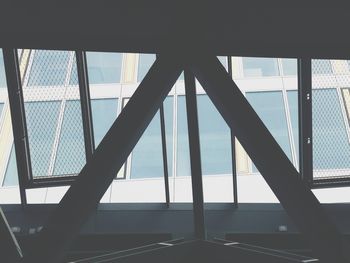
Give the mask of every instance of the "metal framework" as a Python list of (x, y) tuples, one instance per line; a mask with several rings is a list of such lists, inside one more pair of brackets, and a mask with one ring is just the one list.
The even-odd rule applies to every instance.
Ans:
[[(27, 262), (58, 262), (62, 257), (83, 224), (94, 210), (102, 196), (113, 180), (116, 172), (120, 169), (150, 121), (161, 105), (183, 68), (189, 68), (192, 72), (185, 70), (186, 99), (190, 145), (195, 238), (206, 239), (205, 229), (199, 139), (197, 110), (196, 103), (195, 80), (194, 74), (202, 84), (209, 97), (248, 153), (279, 200), (300, 230), (307, 238), (318, 257), (326, 262), (343, 262), (344, 258), (343, 244), (337, 229), (330, 220), (311, 191), (300, 178), (299, 174), (242, 94), (230, 76), (215, 56), (210, 56), (207, 52), (193, 53), (181, 59), (165, 54), (158, 58), (128, 103), (81, 172), (56, 209), (52, 214), (39, 236), (32, 255), (26, 257)], [(269, 148), (269, 154), (265, 153)]]
[(195, 237), (199, 239), (205, 239), (206, 235), (205, 227), (204, 210), (203, 192), (202, 173), (201, 165), (200, 144), (199, 136), (198, 117), (197, 106), (195, 78), (191, 71), (185, 70), (184, 73), (185, 82), (186, 98), (187, 119), (188, 127), (189, 150), (190, 152), (191, 177), (192, 183), (192, 192), (193, 204)]

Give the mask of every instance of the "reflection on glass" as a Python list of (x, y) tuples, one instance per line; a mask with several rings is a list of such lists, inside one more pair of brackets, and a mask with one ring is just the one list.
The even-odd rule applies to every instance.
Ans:
[(93, 128), (95, 143), (95, 147), (97, 147), (117, 117), (117, 111), (118, 99), (95, 99), (91, 101), (93, 126)]
[(5, 174), (4, 183), (3, 181), (3, 186), (17, 186), (18, 184), (18, 176), (16, 159), (14, 146), (12, 145), (11, 151)]
[(176, 176), (191, 176), (190, 169), (190, 155), (189, 150), (188, 131), (187, 118), (186, 107), (186, 103), (185, 96), (178, 96), (177, 105), (177, 153), (176, 151), (177, 159), (176, 167), (177, 171)]
[(141, 82), (154, 62), (156, 58), (156, 55), (154, 54), (141, 54), (139, 55), (138, 68), (138, 74), (137, 81), (140, 82)]
[[(288, 130), (285, 111), (283, 99), (281, 91), (275, 91), (271, 92), (250, 92), (246, 94), (247, 99), (272, 135), (288, 157), (292, 161), (291, 154), (291, 149), (289, 141)], [(252, 168), (255, 173), (257, 171), (255, 167)], [(269, 149), (266, 149), (267, 154)]]
[(312, 111), (313, 133), (313, 165), (314, 169), (350, 169), (350, 142), (346, 132), (346, 129), (341, 110), (340, 103), (336, 89), (313, 89), (312, 92), (313, 100)]
[(87, 63), (89, 82), (91, 84), (114, 83), (119, 83), (121, 74), (122, 62), (122, 53), (114, 53), (92, 52), (86, 52), (87, 59)]
[(31, 163), (33, 176), (47, 176), (50, 162), (51, 154), (53, 148), (57, 126), (58, 124), (58, 119), (61, 102), (57, 101), (49, 101), (45, 102), (25, 102), (25, 108), (29, 145), (31, 159)]
[(271, 76), (275, 76), (279, 75), (278, 65), (277, 60), (276, 58), (260, 58), (244, 57), (242, 58), (243, 64), (244, 77), (254, 77)]
[(330, 60), (325, 60), (313, 59), (312, 62), (312, 74), (332, 74), (333, 72), (331, 62)]
[(2, 49), (0, 49), (0, 88), (6, 88), (7, 84), (6, 83), (6, 78), (4, 65)]
[(54, 175), (69, 175), (79, 173), (81, 169), (85, 163), (85, 153), (84, 138), (81, 113), (80, 101), (75, 100), (73, 101), (67, 101), (65, 107), (62, 126), (61, 128), (58, 146), (55, 163), (54, 170)]
[(197, 97), (198, 111), (201, 155), (202, 171), (203, 175), (228, 174), (232, 174), (231, 138), (230, 130), (226, 123), (215, 107), (212, 103), (207, 95), (198, 95)]
[(283, 73), (285, 76), (289, 76), (289, 75), (293, 76), (297, 75), (297, 59), (282, 59), (282, 63)]
[(57, 86), (64, 85), (65, 83), (67, 72), (70, 54), (70, 52), (66, 51), (37, 50), (35, 50), (34, 56), (29, 75), (28, 86)]
[(294, 140), (294, 144), (296, 151), (297, 160), (299, 161), (299, 133), (298, 126), (299, 128), (298, 121), (298, 92), (296, 91), (287, 91), (287, 95), (289, 107), (291, 122), (293, 136)]

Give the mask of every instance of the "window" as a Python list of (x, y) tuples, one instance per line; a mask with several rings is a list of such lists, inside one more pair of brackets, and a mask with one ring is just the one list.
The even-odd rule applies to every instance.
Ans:
[(232, 174), (232, 166), (231, 143), (231, 136), (230, 129), (207, 95), (198, 95), (197, 97), (198, 111), (201, 155), (202, 171), (203, 175), (228, 174)]
[(28, 82), (28, 86), (57, 86), (64, 85), (66, 80), (67, 73), (70, 56), (70, 52), (63, 51), (39, 50), (35, 50), (33, 60), (31, 67)]
[(53, 175), (70, 175), (75, 174), (80, 172), (86, 161), (85, 156), (84, 135), (83, 130), (81, 112), (80, 101), (74, 100), (66, 101), (62, 124), (60, 132), (58, 146), (55, 163)]
[(330, 60), (317, 60), (313, 59), (312, 62), (312, 74), (316, 74), (320, 75), (327, 74), (332, 74), (333, 72), (331, 62)]
[[(164, 175), (163, 159), (162, 150), (162, 143), (160, 121), (160, 115), (159, 110), (145, 131), (135, 147), (132, 153), (131, 158), (131, 172), (130, 176), (132, 179), (139, 178), (146, 178), (163, 177)], [(167, 155), (172, 150), (172, 146), (170, 144), (172, 140), (168, 139), (172, 137), (172, 122), (171, 124), (172, 116), (172, 98), (167, 98), (164, 103), (164, 112), (165, 117), (168, 121), (165, 122), (166, 128), (166, 139), (167, 145), (169, 148)], [(172, 167), (172, 161), (171, 156), (167, 156), (168, 163), (168, 167), (169, 171)], [(171, 177), (172, 172), (168, 172)]]
[(299, 132), (298, 128), (299, 126), (298, 119), (299, 121), (298, 112), (298, 92), (296, 91), (287, 91), (287, 95), (289, 108), (291, 123), (292, 131), (296, 153), (297, 160), (299, 161)]
[[(290, 160), (292, 160), (291, 149), (289, 139), (287, 123), (284, 104), (282, 95), (282, 91), (273, 91), (271, 92), (250, 92), (246, 94), (247, 99), (263, 122)], [(255, 173), (257, 171), (255, 167), (252, 168)], [(267, 154), (269, 149), (266, 149)]]
[(121, 53), (114, 53), (92, 52), (86, 52), (87, 59), (88, 75), (90, 84), (111, 83), (120, 83), (122, 64), (122, 57), (123, 57)]
[(137, 81), (140, 82), (141, 82), (154, 62), (156, 58), (156, 55), (152, 54), (141, 54), (139, 55), (138, 68), (138, 74)]
[(92, 116), (95, 145), (96, 149), (97, 147), (117, 117), (117, 113), (118, 99), (95, 99), (91, 101)]
[(51, 159), (51, 154), (53, 149), (58, 121), (61, 102), (57, 101), (51, 101), (41, 102), (25, 102), (25, 110), (27, 122), (27, 127), (32, 170), (33, 177), (40, 176), (46, 176), (50, 174), (49, 168)]
[(3, 57), (2, 49), (0, 49), (0, 88), (6, 88), (7, 85), (6, 80), (5, 70), (4, 66)]
[(296, 76), (297, 74), (297, 59), (281, 59), (282, 63), (283, 73), (283, 75), (288, 76)]
[[(313, 133), (313, 166), (315, 170), (334, 169), (350, 169), (350, 142), (348, 137), (339, 99), (336, 89), (331, 88), (329, 89), (312, 89), (313, 102), (312, 109)], [(327, 176), (335, 176), (336, 174), (327, 172), (323, 175), (319, 173), (314, 177)]]
[(176, 176), (191, 176), (190, 161), (189, 145), (188, 136), (188, 129), (187, 120), (186, 103), (185, 96), (178, 96), (177, 101), (177, 137), (176, 168), (177, 169)]
[(244, 57), (242, 58), (243, 64), (244, 77), (256, 77), (271, 76), (275, 76), (279, 75), (278, 65), (277, 60), (276, 58), (256, 58)]
[(11, 149), (11, 151), (5, 174), (4, 183), (3, 181), (3, 186), (17, 186), (18, 184), (18, 176), (16, 158), (14, 144)]

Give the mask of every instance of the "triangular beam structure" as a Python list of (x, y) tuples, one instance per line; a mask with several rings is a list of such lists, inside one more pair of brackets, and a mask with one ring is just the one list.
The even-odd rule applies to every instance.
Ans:
[[(95, 209), (103, 195), (132, 150), (181, 73), (183, 66), (181, 61), (173, 56), (161, 55), (156, 61), (124, 109), (101, 142), (93, 156), (86, 164), (49, 219), (40, 234), (30, 257), (24, 262), (59, 262), (70, 244), (90, 215)], [(298, 173), (258, 116), (249, 104), (236, 85), (215, 56), (210, 56), (204, 53), (198, 56), (186, 57), (186, 66), (188, 64), (225, 120), (231, 128), (281, 203), (295, 223), (308, 239), (317, 256), (325, 262), (343, 262), (342, 251), (342, 245), (338, 231), (326, 215), (318, 201), (311, 191), (299, 178)]]
[(71, 243), (73, 239), (79, 232), (80, 228), (87, 220), (90, 215), (96, 208), (100, 200), (131, 152), (132, 150), (180, 75), (183, 67), (177, 62), (175, 58), (170, 59), (165, 54), (157, 59), (129, 101), (101, 142), (97, 148), (93, 156), (86, 164), (59, 204), (55, 211), (51, 214), (40, 234), (31, 255), (24, 262), (51, 262), (61, 262), (64, 253)]
[(234, 132), (236, 136), (288, 214), (292, 219), (296, 225), (309, 241), (311, 246), (318, 257), (324, 262), (344, 262), (341, 237), (335, 226), (324, 212), (319, 202), (310, 189), (302, 181), (297, 171), (257, 114), (249, 103), (233, 80), (216, 57), (201, 53), (200, 55), (190, 58), (191, 69), (214, 104), (228, 125)]

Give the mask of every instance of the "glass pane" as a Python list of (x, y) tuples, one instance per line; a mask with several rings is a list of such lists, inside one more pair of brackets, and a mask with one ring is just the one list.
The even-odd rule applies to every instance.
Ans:
[[(350, 169), (350, 143), (342, 113), (339, 98), (336, 89), (312, 89), (313, 103), (312, 107), (313, 129), (313, 169)], [(315, 177), (330, 176), (334, 176), (337, 174), (330, 173), (324, 170), (325, 174), (318, 173)], [(347, 174), (349, 174), (349, 170), (348, 170)]]
[(29, 146), (30, 151), (33, 176), (47, 176), (49, 171), (49, 166), (54, 143), (56, 131), (58, 123), (59, 112), (61, 104), (61, 102), (57, 101), (48, 101), (46, 102), (25, 102), (25, 108), (28, 134)]
[(4, 103), (0, 103), (0, 117), (2, 112), (4, 105)]
[(231, 136), (229, 128), (224, 120), (210, 100), (207, 95), (198, 95), (197, 98), (199, 123), (200, 141), (201, 152), (202, 170), (203, 175), (228, 174), (232, 174), (232, 166), (231, 143)]
[(75, 100), (73, 101), (66, 101), (63, 119), (58, 146), (55, 163), (54, 171), (54, 175), (69, 175), (79, 173), (81, 169), (85, 163), (85, 155), (84, 136), (82, 122), (81, 110), (80, 101)]
[(282, 59), (283, 74), (286, 75), (293, 75), (293, 76), (297, 75), (297, 59)]
[(312, 62), (312, 74), (332, 74), (333, 72), (331, 62), (330, 60), (319, 60), (313, 59)]
[(121, 74), (122, 64), (122, 53), (114, 53), (92, 52), (86, 52), (87, 59), (88, 75), (90, 84), (111, 83), (119, 83)]
[(271, 76), (275, 76), (279, 75), (278, 65), (277, 60), (276, 58), (256, 58), (244, 57), (242, 58), (243, 62), (243, 66), (244, 76), (247, 77), (252, 77)]
[(55, 86), (64, 85), (66, 78), (68, 66), (69, 61), (70, 53), (66, 51), (37, 50), (36, 49), (34, 56), (29, 75), (28, 86)]
[[(291, 161), (291, 147), (290, 147), (288, 131), (286, 117), (283, 99), (281, 91), (275, 91), (273, 92), (250, 92), (246, 94), (248, 100), (263, 122), (267, 128), (281, 147), (285, 153)], [(255, 173), (257, 171), (255, 167), (252, 168)], [(265, 150), (268, 152), (268, 149)]]
[(0, 49), (0, 88), (6, 88), (7, 85), (6, 80), (5, 70), (4, 66), (3, 55), (2, 49)]
[(97, 147), (117, 117), (117, 111), (118, 99), (95, 99), (91, 101), (93, 126), (93, 128), (95, 143), (95, 147)]
[(167, 97), (164, 101), (163, 105), (164, 109), (165, 128), (166, 136), (167, 159), (168, 167), (168, 175), (171, 176), (173, 175), (173, 105), (174, 101), (173, 97)]
[(6, 170), (5, 174), (5, 178), (3, 184), (3, 186), (17, 186), (18, 184), (18, 176), (16, 159), (14, 146), (12, 146), (12, 147), (9, 159)]
[(227, 69), (228, 67), (227, 68), (228, 61), (226, 56), (219, 56), (217, 57), (224, 67)]
[(138, 82), (141, 82), (154, 62), (156, 58), (156, 55), (152, 54), (141, 54), (139, 55), (138, 70), (138, 76), (137, 78)]
[(160, 115), (158, 111), (145, 131), (135, 147), (132, 153), (131, 166), (131, 173), (130, 177), (133, 179), (138, 178), (146, 178), (163, 177), (164, 175), (163, 165), (162, 146), (160, 124)]
[(298, 92), (296, 91), (287, 91), (287, 95), (289, 106), (290, 115), (291, 121), (292, 131), (294, 140), (294, 144), (296, 151), (296, 155), (298, 162), (299, 160), (299, 139), (298, 120)]
[(187, 120), (186, 103), (185, 96), (178, 96), (177, 107), (177, 161), (176, 165), (177, 171), (176, 176), (191, 176), (190, 163), (189, 143), (188, 138), (188, 129)]

